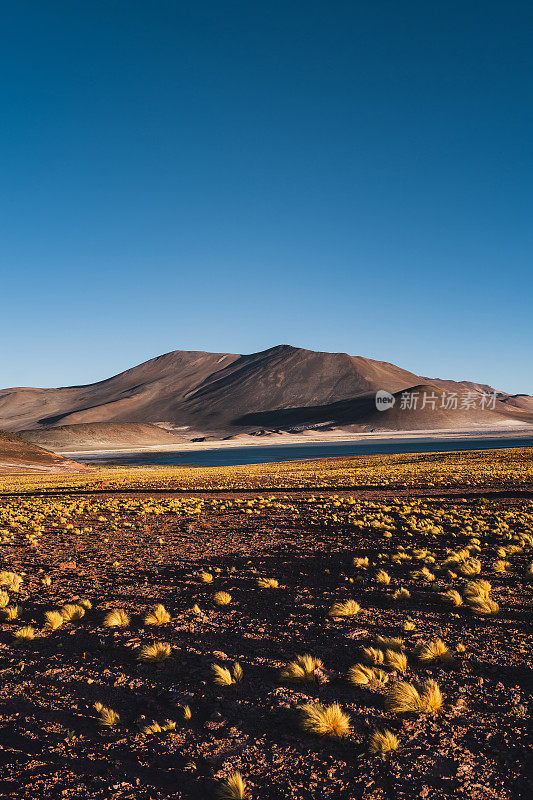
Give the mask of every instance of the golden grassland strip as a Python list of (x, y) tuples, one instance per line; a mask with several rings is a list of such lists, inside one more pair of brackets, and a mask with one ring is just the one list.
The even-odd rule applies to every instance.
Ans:
[(39, 492), (159, 490), (180, 491), (249, 491), (302, 489), (315, 490), (371, 489), (444, 490), (462, 487), (472, 490), (506, 488), (527, 489), (533, 485), (533, 448), (506, 449), (441, 453), (359, 456), (252, 465), (217, 467), (101, 467), (86, 473), (64, 475), (34, 474), (0, 475), (0, 494)]

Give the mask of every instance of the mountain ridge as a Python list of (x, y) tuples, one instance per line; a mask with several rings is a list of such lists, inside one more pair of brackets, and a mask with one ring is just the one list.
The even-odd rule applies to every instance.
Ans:
[[(289, 416), (295, 425), (313, 424), (311, 409), (335, 408), (336, 404), (352, 405), (350, 416), (350, 425), (365, 424), (356, 417), (361, 398), (370, 397), (380, 388), (395, 394), (426, 383), (443, 392), (496, 392), (499, 418), (508, 418), (511, 425), (523, 422), (525, 426), (533, 423), (533, 406), (528, 395), (511, 395), (481, 383), (425, 378), (391, 363), (348, 354), (315, 351), (284, 344), (249, 354), (173, 350), (155, 357), (100, 381), (92, 383), (54, 388), (16, 387), (0, 390), (0, 428), (16, 431), (99, 423), (143, 423), (187, 431), (187, 437), (205, 434), (223, 436), (259, 431), (259, 423), (249, 422), (256, 415), (266, 414), (274, 430)], [(471, 422), (477, 426), (481, 421), (478, 414)], [(409, 426), (417, 421), (412, 414)], [(298, 421), (299, 408), (302, 419)]]

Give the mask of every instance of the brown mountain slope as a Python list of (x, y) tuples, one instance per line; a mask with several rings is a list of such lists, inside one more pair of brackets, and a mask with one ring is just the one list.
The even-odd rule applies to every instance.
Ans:
[[(9, 430), (58, 427), (106, 422), (121, 423), (128, 422), (153, 423), (180, 428), (187, 438), (206, 433), (222, 436), (243, 432), (253, 432), (267, 426), (258, 421), (268, 419), (270, 429), (295, 425), (316, 424), (315, 418), (330, 414), (333, 422), (342, 422), (348, 416), (355, 425), (360, 421), (360, 415), (374, 411), (369, 399), (379, 388), (394, 393), (422, 384), (430, 383), (441, 390), (478, 393), (491, 388), (474, 383), (424, 379), (395, 365), (340, 353), (322, 353), (282, 345), (249, 355), (174, 351), (150, 360), (104, 381), (92, 384), (54, 389), (17, 388), (0, 391), (0, 425)], [(525, 425), (529, 423), (526, 401), (512, 405), (506, 402), (497, 412), (507, 416), (512, 427), (518, 418)], [(399, 418), (399, 424), (419, 425), (414, 414)], [(501, 394), (498, 399), (504, 402), (510, 395)], [(485, 417), (489, 426), (494, 420), (489, 416)]]
[(344, 354), (318, 353), (286, 346), (279, 346), (253, 355), (217, 354), (176, 351), (153, 359), (105, 381), (89, 385), (52, 389), (18, 388), (0, 391), (0, 425), (12, 430), (108, 421), (127, 422), (164, 422), (171, 425), (188, 426), (197, 431), (209, 430), (225, 432), (231, 427), (234, 419), (244, 413), (313, 404), (322, 404), (359, 395), (379, 387), (394, 391), (414, 384), (419, 379), (414, 374), (393, 365)]
[(26, 441), (57, 452), (81, 451), (164, 445), (178, 446), (186, 440), (182, 437), (168, 432), (155, 425), (142, 423), (103, 423), (83, 423), (75, 425), (26, 430), (20, 431), (18, 435)]
[(87, 469), (82, 465), (78, 464), (23, 440), (19, 436), (0, 430), (0, 472), (21, 471), (26, 470), (48, 472), (66, 472), (81, 471)]

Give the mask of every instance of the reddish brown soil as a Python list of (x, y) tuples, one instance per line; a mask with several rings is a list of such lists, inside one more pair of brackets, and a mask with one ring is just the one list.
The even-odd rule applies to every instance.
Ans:
[[(235, 768), (247, 778), (253, 800), (398, 800), (459, 798), (463, 800), (525, 800), (533, 795), (533, 781), (527, 769), (528, 698), (532, 687), (531, 589), (519, 580), (532, 556), (516, 555), (509, 573), (489, 578), (502, 613), (491, 619), (453, 614), (438, 601), (434, 586), (408, 583), (412, 598), (405, 606), (392, 605), (387, 591), (376, 586), (371, 574), (351, 586), (352, 555), (386, 552), (398, 544), (425, 546), (428, 542), (398, 537), (386, 540), (342, 526), (313, 526), (283, 509), (259, 516), (208, 510), (196, 519), (167, 514), (146, 517), (136, 530), (98, 522), (96, 513), (79, 521), (94, 530), (77, 536), (66, 530), (49, 529), (35, 549), (20, 545), (2, 547), (4, 564), (27, 574), (20, 596), (23, 622), (41, 628), (43, 613), (79, 595), (94, 603), (81, 623), (39, 636), (23, 650), (11, 647), (10, 624), (0, 626), (0, 797), (147, 800), (215, 797), (217, 780)], [(462, 641), (467, 653), (451, 668), (417, 669), (416, 675), (436, 677), (446, 698), (443, 712), (433, 716), (400, 718), (383, 713), (382, 692), (357, 689), (346, 681), (346, 672), (358, 659), (358, 649), (375, 635), (404, 636), (408, 649), (419, 638), (442, 636), (451, 647)], [(342, 741), (321, 740), (300, 732), (296, 705), (316, 698), (325, 703), (337, 701), (352, 715), (352, 733)], [(323, 659), (325, 670), (318, 685), (292, 686), (280, 684), (276, 671), (286, 660), (306, 651)], [(382, 724), (397, 733), (401, 747), (390, 760), (382, 761), (367, 755), (368, 731)], [(135, 659), (136, 646), (157, 639), (172, 644), (172, 658), (158, 666), (142, 666)], [(244, 669), (243, 682), (228, 688), (215, 687), (210, 677), (210, 664), (238, 660)], [(332, 601), (354, 596), (365, 609), (353, 620), (330, 621), (325, 616)], [(155, 602), (165, 603), (173, 622), (154, 631), (142, 626), (142, 614)], [(119, 729), (100, 730), (91, 705), (98, 700), (115, 709), (122, 719)], [(131, 628), (112, 632), (102, 627), (104, 611), (124, 607), (132, 616)], [(143, 725), (168, 718), (179, 721), (175, 735), (149, 736), (140, 733)], [(214, 590), (228, 590), (234, 599), (227, 610), (217, 610), (211, 600)], [(524, 507), (527, 499), (490, 499), (487, 510)], [(279, 590), (259, 590), (254, 586), (258, 575), (279, 578)], [(222, 569), (211, 585), (202, 584), (194, 572), (205, 567)], [(415, 632), (404, 634), (401, 625), (408, 616), (415, 621)], [(181, 707), (186, 704), (192, 709), (192, 720), (181, 722)], [(52, 578), (52, 587), (40, 586), (41, 569)], [(196, 617), (189, 611), (196, 602), (204, 613)], [(439, 504), (457, 504), (457, 498), (443, 497)], [(290, 498), (300, 504), (301, 493)]]

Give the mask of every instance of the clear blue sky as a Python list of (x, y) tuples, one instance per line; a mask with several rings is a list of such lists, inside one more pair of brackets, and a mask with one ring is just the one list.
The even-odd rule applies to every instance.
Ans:
[(485, 381), (513, 392), (533, 392), (533, 224), (533, 8), (529, 2), (370, 2), (146, 0), (3, 1), (0, 40), (1, 165), (0, 240), (2, 311), (0, 318), (0, 386), (27, 385), (51, 386), (96, 381), (172, 348), (251, 352), (280, 343), (386, 359), (423, 375)]

